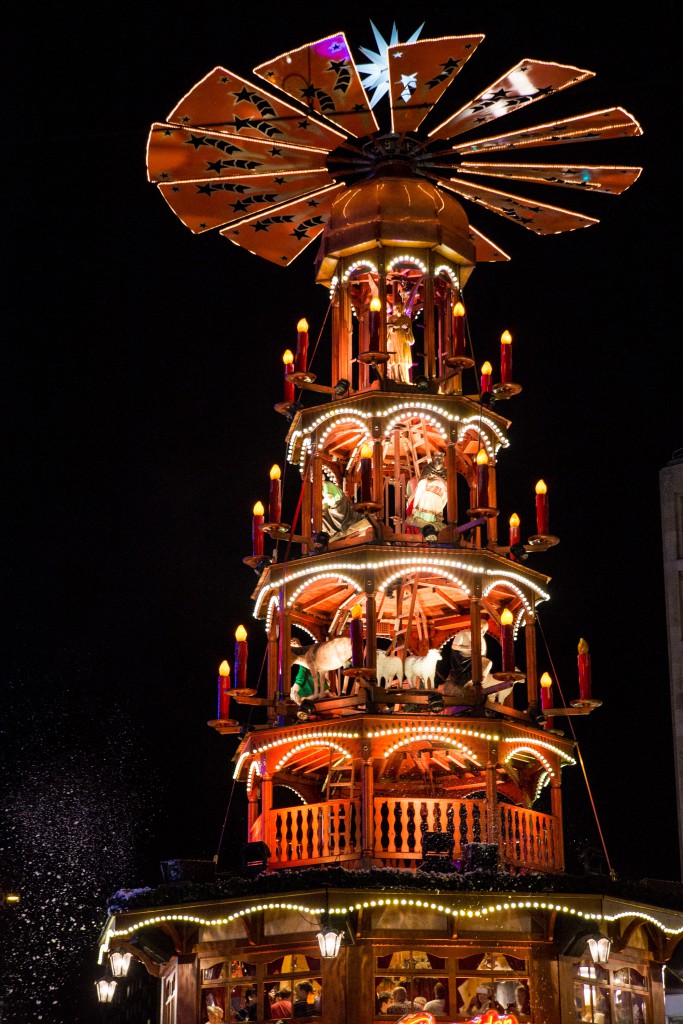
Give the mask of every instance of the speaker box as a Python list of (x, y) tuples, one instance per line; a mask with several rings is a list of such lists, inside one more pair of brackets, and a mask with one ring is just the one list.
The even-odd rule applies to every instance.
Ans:
[(242, 848), (242, 871), (246, 874), (258, 874), (265, 870), (271, 853), (267, 845), (262, 841), (244, 844)]

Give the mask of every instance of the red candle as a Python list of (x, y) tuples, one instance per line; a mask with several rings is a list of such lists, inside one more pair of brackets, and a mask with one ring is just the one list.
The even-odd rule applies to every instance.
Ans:
[(488, 508), (489, 502), (489, 461), (487, 451), (483, 448), (478, 451), (476, 458), (477, 472), (477, 508)]
[(515, 512), (510, 516), (509, 523), (509, 546), (520, 543), (520, 518)]
[(351, 663), (353, 668), (359, 668), (363, 666), (363, 632), (362, 609), (360, 604), (355, 604), (351, 610), (350, 630), (351, 648)]
[(549, 522), (548, 505), (547, 486), (543, 480), (539, 480), (535, 486), (536, 498), (537, 533), (542, 536), (549, 535)]
[[(539, 680), (540, 684), (541, 705), (543, 710), (552, 709), (554, 705), (552, 689), (552, 680), (549, 673), (544, 672)], [(552, 718), (548, 718), (545, 723), (544, 727), (547, 731), (551, 726)]]
[(513, 628), (513, 615), (508, 607), (502, 611), (500, 622), (500, 634), (502, 653), (502, 672), (514, 672), (515, 666)]
[(247, 631), (241, 624), (235, 631), (235, 669), (234, 688), (245, 688), (247, 679), (247, 660), (248, 656)]
[(370, 303), (369, 324), (371, 351), (377, 351), (379, 347), (379, 332), (381, 304), (379, 297), (373, 297)]
[(453, 308), (454, 324), (454, 356), (465, 356), (465, 308), (462, 302), (457, 302)]
[(508, 383), (512, 381), (512, 337), (509, 331), (505, 330), (501, 336), (500, 361), (500, 366), (501, 374), (500, 378), (502, 383)]
[(269, 502), (269, 509), (268, 513), (269, 519), (269, 523), (279, 524), (281, 520), (281, 472), (278, 465), (273, 465), (270, 471)]
[(491, 391), (491, 383), (492, 367), (490, 362), (486, 361), (481, 367), (480, 388), (482, 395)]
[(579, 696), (582, 701), (586, 701), (591, 700), (592, 695), (591, 674), (591, 661), (587, 642), (582, 637), (578, 644), (578, 666), (579, 688)]
[[(291, 350), (287, 349), (284, 353), (282, 358), (285, 378), (293, 372), (294, 355)], [(284, 385), (284, 402), (289, 403), (294, 403), (295, 399), (295, 390), (293, 382), (285, 380)]]
[(219, 666), (218, 683), (218, 720), (229, 720), (230, 686), (230, 668), (228, 663), (225, 659)]
[(361, 446), (360, 457), (361, 502), (372, 502), (372, 478), (373, 474), (372, 457), (372, 446), (367, 443)]
[(306, 372), (307, 368), (308, 344), (308, 334), (309, 326), (306, 319), (302, 318), (297, 325), (298, 336), (295, 363), (295, 368), (296, 372)]
[(264, 522), (264, 505), (259, 501), (253, 506), (252, 525), (252, 555), (259, 557), (263, 555), (264, 547), (264, 535), (260, 528)]

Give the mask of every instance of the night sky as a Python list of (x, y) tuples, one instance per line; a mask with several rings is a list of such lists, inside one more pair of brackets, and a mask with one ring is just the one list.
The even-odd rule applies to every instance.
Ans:
[[(282, 350), (295, 346), (297, 319), (307, 316), (315, 342), (325, 317), (329, 295), (314, 282), (315, 243), (285, 270), (232, 246), (215, 232), (193, 237), (146, 179), (145, 146), (151, 121), (163, 120), (186, 91), (218, 63), (249, 79), (252, 67), (288, 49), (343, 29), (359, 62), (358, 44), (374, 48), (369, 19), (387, 36), (395, 19), (403, 39), (425, 21), (422, 37), (485, 32), (486, 39), (439, 105), (445, 117), (525, 56), (597, 71), (596, 78), (498, 124), (511, 130), (612, 105), (624, 106), (644, 126), (643, 138), (529, 151), (519, 161), (637, 164), (645, 169), (639, 181), (619, 198), (555, 189), (517, 191), (602, 219), (596, 227), (554, 237), (538, 237), (486, 211), (465, 207), (474, 224), (513, 256), (510, 264), (479, 266), (464, 290), (477, 361), (497, 361), (500, 332), (511, 330), (521, 395), (496, 408), (513, 421), (498, 475), (502, 525), (514, 510), (533, 532), (533, 485), (542, 476), (549, 486), (551, 526), (562, 542), (527, 563), (550, 575), (552, 600), (541, 605), (540, 669), (555, 667), (568, 701), (576, 695), (576, 644), (582, 635), (591, 645), (594, 693), (605, 705), (588, 718), (574, 720), (613, 868), (626, 877), (678, 877), (659, 510), (659, 470), (683, 444), (680, 408), (681, 351), (676, 242), (680, 205), (675, 165), (678, 40), (672, 24), (673, 3), (649, 3), (637, 22), (619, 5), (481, 5), (374, 3), (371, 9), (210, 3), (182, 10), (133, 6), (14, 11), (9, 31), (4, 113), (5, 192), (4, 363), (6, 549), (3, 696), (3, 841), (0, 886), (21, 885), (26, 900), (6, 929), (15, 952), (4, 956), (6, 1020), (22, 1020), (8, 991), (29, 963), (44, 1002), (31, 1010), (37, 1021), (76, 1020), (57, 975), (95, 977), (95, 940), (107, 895), (119, 887), (157, 883), (161, 859), (215, 855), (230, 799), (233, 812), (220, 855), (223, 867), (237, 865), (245, 815), (242, 792), (232, 793), (230, 761), (238, 740), (213, 732), (217, 663), (232, 656), (236, 625), (250, 630), (250, 674), (259, 678), (263, 630), (251, 618), (255, 574), (241, 562), (250, 551), (250, 508), (266, 496), (269, 467), (284, 462), (285, 421), (272, 407), (281, 398)], [(569, 859), (599, 841), (579, 768), (564, 773)], [(313, 368), (324, 379), (329, 320)], [(285, 482), (285, 515), (296, 499), (292, 470)], [(377, 115), (388, 131), (388, 107), (382, 102)]]

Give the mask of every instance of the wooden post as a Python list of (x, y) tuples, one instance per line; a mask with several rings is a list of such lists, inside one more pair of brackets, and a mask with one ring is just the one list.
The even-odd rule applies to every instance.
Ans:
[(252, 842), (252, 830), (258, 819), (259, 815), (259, 791), (255, 780), (248, 794), (248, 825), (247, 842)]
[[(268, 636), (267, 651), (268, 659), (267, 670), (268, 688), (267, 692), (269, 700), (275, 700), (279, 696), (278, 679), (278, 616), (276, 612), (272, 614)], [(269, 708), (268, 713), (269, 722), (273, 724), (277, 717), (274, 709)]]
[(531, 614), (527, 613), (525, 620), (526, 662), (526, 681), (528, 706), (529, 710), (539, 708), (539, 689), (536, 650), (535, 617), (535, 601), (532, 595), (531, 600)]
[[(312, 495), (311, 472), (311, 463), (310, 456), (307, 456), (304, 461), (304, 469), (302, 479), (302, 487), (303, 491), (302, 498), (301, 525), (301, 532), (304, 537), (310, 537), (312, 533)], [(302, 554), (310, 553), (312, 548), (305, 540), (302, 544)]]
[[(349, 281), (338, 285), (340, 309), (339, 326), (340, 333), (338, 341), (340, 350), (339, 364), (342, 376), (349, 380), (352, 386), (353, 380), (353, 318), (351, 308)], [(343, 260), (339, 263), (339, 277), (341, 283), (345, 269), (345, 264)]]
[(291, 623), (290, 616), (286, 609), (286, 593), (284, 585), (280, 587), (279, 596), (280, 605), (279, 622), (278, 669), (278, 692), (283, 698), (289, 690), (291, 667)]
[(481, 633), (481, 609), (480, 605), (481, 595), (481, 582), (480, 578), (475, 578), (472, 595), (470, 599), (471, 660), (472, 681), (474, 686), (475, 703), (480, 705), (483, 701), (482, 680), (482, 656)]
[(400, 441), (401, 435), (400, 429), (396, 428), (393, 432), (394, 479), (394, 504), (395, 532), (404, 532), (405, 528), (405, 504), (404, 491), (401, 476), (401, 445)]
[(429, 379), (433, 379), (436, 375), (435, 330), (434, 303), (434, 284), (433, 273), (434, 261), (433, 254), (430, 250), (427, 261), (427, 271), (424, 277), (424, 287), (423, 291), (424, 301), (423, 309), (424, 331), (425, 376)]
[[(492, 508), (497, 508), (496, 471), (496, 465), (493, 461), (489, 463), (488, 476), (488, 505)], [(487, 546), (497, 547), (498, 533), (498, 521), (496, 515), (487, 520)]]
[(372, 758), (364, 755), (370, 752), (370, 744), (364, 741), (363, 748), (363, 757), (361, 769), (362, 799), (361, 828), (363, 868), (370, 868), (374, 852), (374, 779)]
[(551, 783), (551, 813), (554, 819), (554, 839), (555, 843), (554, 854), (554, 866), (555, 870), (564, 870), (564, 862), (563, 827), (561, 785), (559, 779), (553, 779)]
[(457, 439), (457, 428), (453, 427), (451, 433), (456, 433), (456, 437), (452, 436), (447, 448), (446, 455), (446, 474), (447, 496), (447, 516), (449, 524), (456, 524), (458, 519), (457, 460), (457, 451), (455, 442)]
[(315, 447), (313, 451), (312, 460), (312, 529), (314, 535), (322, 530), (322, 498), (323, 466), (318, 447), (318, 439), (316, 435), (314, 442)]
[[(375, 502), (384, 506), (383, 481), (383, 447), (381, 439), (375, 438), (373, 442), (373, 491), (372, 500)], [(384, 508), (379, 515), (384, 519)]]
[(496, 741), (488, 741), (488, 757), (486, 771), (487, 826), (487, 842), (499, 846), (500, 838), (500, 827), (498, 803), (497, 775), (498, 755), (498, 746)]
[(376, 604), (374, 592), (374, 580), (366, 584), (366, 637), (365, 666), (376, 670), (376, 649), (377, 645), (376, 634)]
[(199, 1000), (198, 983), (199, 972), (197, 970), (196, 957), (194, 953), (178, 955), (176, 974), (177, 978), (176, 1013), (175, 1024), (196, 1024), (197, 1018), (197, 1008)]
[(273, 796), (273, 788), (272, 777), (267, 771), (261, 778), (261, 803), (262, 831), (263, 841), (274, 856), (274, 851), (270, 812), (272, 808)]
[(387, 351), (387, 302), (385, 258), (384, 250), (380, 249), (377, 254), (378, 278), (378, 297), (381, 302), (379, 336), (379, 349), (382, 353)]

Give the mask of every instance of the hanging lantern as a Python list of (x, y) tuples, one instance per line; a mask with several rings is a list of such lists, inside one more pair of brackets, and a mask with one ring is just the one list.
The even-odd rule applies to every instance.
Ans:
[(340, 948), (343, 935), (343, 931), (334, 928), (328, 923), (323, 925), (322, 929), (316, 935), (319, 946), (322, 959), (333, 959), (337, 957)]
[(128, 973), (132, 957), (132, 953), (128, 952), (123, 953), (119, 952), (114, 952), (109, 955), (111, 971), (114, 978), (126, 977)]
[(117, 983), (115, 980), (107, 980), (105, 977), (95, 982), (97, 997), (99, 1003), (112, 1003)]
[(598, 939), (590, 938), (587, 941), (587, 946), (594, 964), (605, 965), (608, 963), (611, 949), (611, 940), (601, 935)]

